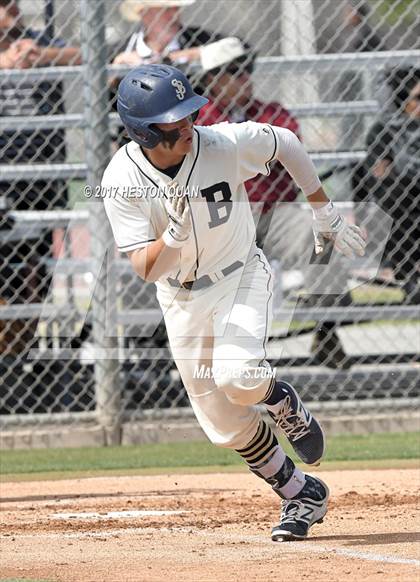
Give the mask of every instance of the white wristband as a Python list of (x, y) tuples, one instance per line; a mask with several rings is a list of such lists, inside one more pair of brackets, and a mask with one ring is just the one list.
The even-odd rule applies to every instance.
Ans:
[(162, 239), (166, 246), (173, 248), (179, 248), (183, 246), (186, 242), (187, 239), (181, 241), (174, 238), (167, 228), (162, 235)]
[(336, 211), (336, 210), (331, 200), (330, 199), (327, 203), (320, 207), (316, 206), (318, 207), (313, 208), (313, 211), (315, 218), (319, 219), (323, 219), (327, 218)]
[(328, 203), (319, 208), (313, 208), (313, 214), (314, 218), (318, 225), (321, 232), (338, 232), (341, 228), (343, 224), (343, 220), (337, 209), (333, 205), (332, 201), (329, 201)]

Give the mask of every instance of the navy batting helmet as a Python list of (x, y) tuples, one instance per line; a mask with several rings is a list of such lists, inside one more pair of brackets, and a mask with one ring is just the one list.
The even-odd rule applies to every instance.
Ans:
[(117, 105), (119, 115), (131, 139), (140, 145), (147, 148), (154, 148), (163, 138), (163, 134), (154, 124), (175, 122), (195, 113), (209, 101), (194, 92), (189, 82), (183, 73), (174, 67), (166, 65), (143, 65), (132, 70), (123, 78), (119, 86)]

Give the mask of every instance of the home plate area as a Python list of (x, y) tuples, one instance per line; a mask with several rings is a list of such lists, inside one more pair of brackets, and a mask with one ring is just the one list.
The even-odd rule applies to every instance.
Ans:
[(330, 509), (323, 524), (314, 526), (307, 542), (271, 543), (270, 530), (278, 518), (280, 501), (264, 483), (248, 473), (235, 473), (109, 477), (50, 481), (1, 483), (2, 511), (0, 533), (2, 578), (75, 582), (160, 581), (164, 579), (191, 581), (281, 580), (297, 579), (316, 581), (354, 580), (375, 581), (418, 581), (420, 572), (418, 523), (420, 519), (418, 497), (419, 468), (401, 470), (317, 471), (331, 488)]

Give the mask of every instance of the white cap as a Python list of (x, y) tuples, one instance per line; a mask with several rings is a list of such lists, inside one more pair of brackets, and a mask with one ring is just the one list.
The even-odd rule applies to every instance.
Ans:
[(125, 20), (132, 22), (136, 22), (140, 20), (140, 14), (143, 9), (152, 8), (158, 8), (183, 7), (194, 4), (196, 0), (124, 0), (119, 6), (120, 13)]
[(235, 37), (228, 37), (218, 41), (202, 46), (200, 52), (201, 64), (203, 71), (209, 71), (227, 64), (242, 56), (246, 55), (248, 51), (247, 51), (239, 38)]

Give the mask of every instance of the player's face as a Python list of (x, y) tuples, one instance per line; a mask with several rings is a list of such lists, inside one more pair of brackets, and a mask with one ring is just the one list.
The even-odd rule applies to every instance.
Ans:
[(173, 123), (161, 124), (157, 124), (157, 128), (164, 132), (165, 139), (158, 145), (167, 150), (170, 150), (171, 154), (176, 155), (183, 156), (187, 154), (192, 150), (193, 138), (193, 124), (192, 117), (189, 116), (181, 120)]

